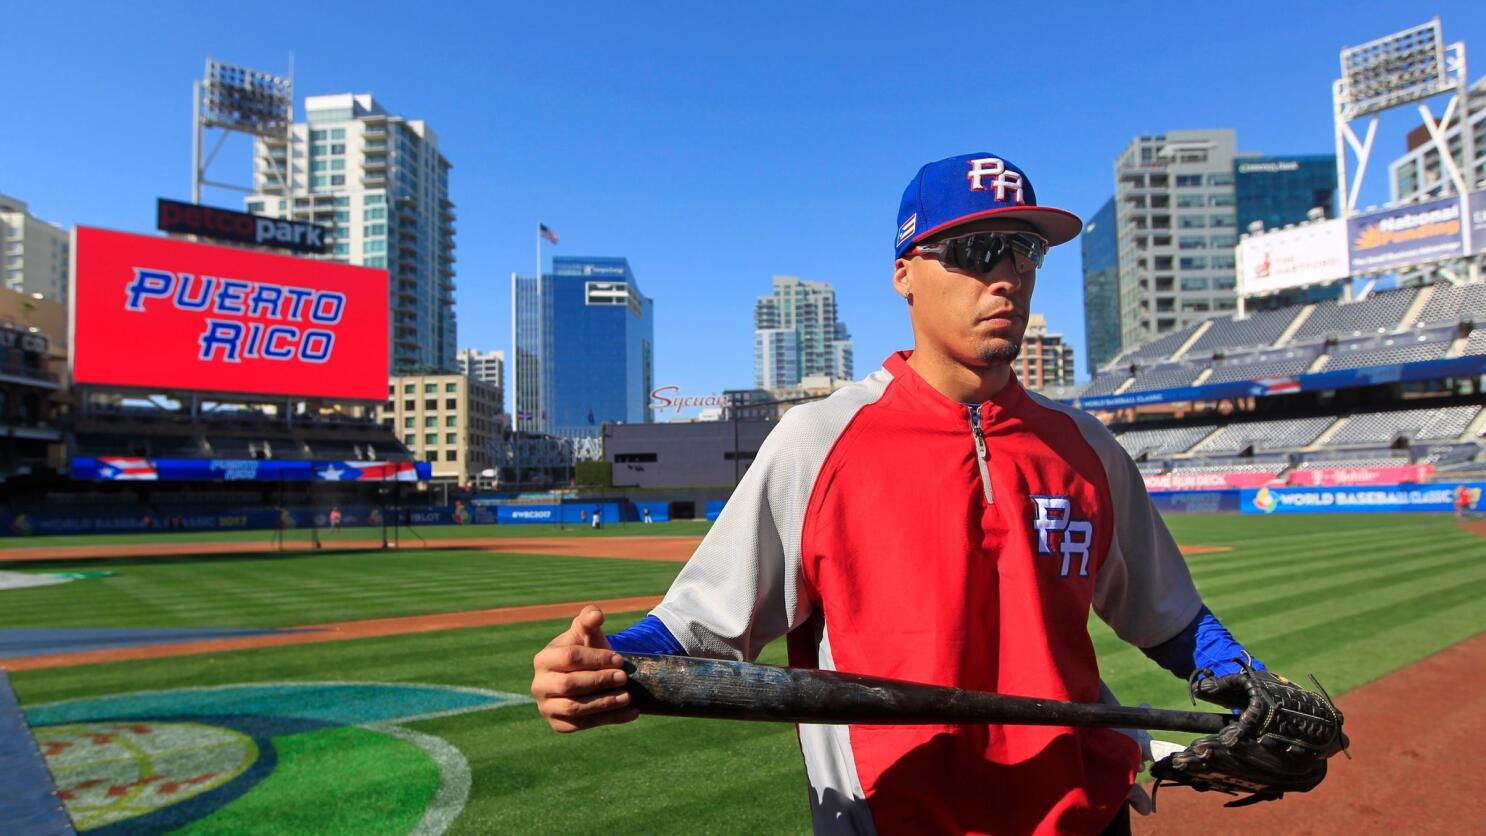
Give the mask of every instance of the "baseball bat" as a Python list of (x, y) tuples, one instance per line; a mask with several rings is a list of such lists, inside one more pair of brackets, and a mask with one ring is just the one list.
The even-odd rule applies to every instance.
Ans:
[(684, 717), (817, 724), (913, 725), (918, 724), (1004, 724), (1134, 728), (1189, 732), (1217, 733), (1236, 718), (1230, 714), (1169, 710), (1117, 705), (1076, 703), (992, 693), (815, 669), (780, 667), (693, 657), (627, 653), (623, 655), (631, 704), (642, 713)]

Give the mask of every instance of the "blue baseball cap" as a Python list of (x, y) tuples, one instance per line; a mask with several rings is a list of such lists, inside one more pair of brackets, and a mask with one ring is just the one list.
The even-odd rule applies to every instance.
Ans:
[(1052, 245), (1065, 243), (1078, 237), (1083, 224), (1076, 215), (1061, 209), (1038, 205), (1031, 181), (1021, 169), (1006, 159), (991, 153), (972, 153), (947, 158), (924, 165), (905, 189), (900, 206), (895, 244), (895, 257), (900, 257), (919, 242), (959, 225), (988, 218), (1010, 218), (1028, 223)]

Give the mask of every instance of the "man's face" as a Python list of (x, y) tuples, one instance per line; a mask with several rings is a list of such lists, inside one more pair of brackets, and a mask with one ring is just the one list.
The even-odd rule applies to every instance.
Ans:
[[(908, 255), (895, 262), (894, 289), (908, 301), (917, 347), (946, 355), (969, 368), (1011, 362), (1019, 355), (1036, 280), (1035, 267), (1020, 273), (1017, 259), (1004, 255), (987, 274), (948, 268), (932, 255)], [(1004, 219), (975, 222), (954, 228), (924, 244), (947, 238), (983, 231), (1035, 231), (1025, 222)]]

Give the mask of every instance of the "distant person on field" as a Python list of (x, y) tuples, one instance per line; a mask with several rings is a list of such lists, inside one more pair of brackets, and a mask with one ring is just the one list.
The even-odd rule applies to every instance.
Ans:
[(329, 520), (332, 531), (337, 531), (340, 529), (342, 517), (341, 510), (337, 507), (333, 507), (329, 515)]
[(1464, 485), (1458, 485), (1455, 494), (1455, 514), (1458, 519), (1465, 519), (1468, 515), (1471, 504), (1471, 491)]
[(594, 529), (602, 529), (602, 515), (600, 509), (595, 509), (591, 518), (591, 527)]
[(650, 509), (647, 506), (642, 509), (643, 524), (652, 524), (653, 521)]

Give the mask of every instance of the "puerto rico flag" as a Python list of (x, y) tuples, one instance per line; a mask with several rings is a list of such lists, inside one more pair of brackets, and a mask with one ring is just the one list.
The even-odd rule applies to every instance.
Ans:
[(96, 477), (105, 480), (134, 480), (155, 481), (159, 479), (157, 468), (149, 458), (139, 457), (99, 457)]
[(377, 462), (327, 462), (316, 469), (316, 478), (320, 480), (337, 481), (419, 481), (415, 462)]
[(1295, 377), (1279, 377), (1262, 379), (1253, 381), (1252, 395), (1273, 395), (1300, 392), (1300, 385)]

